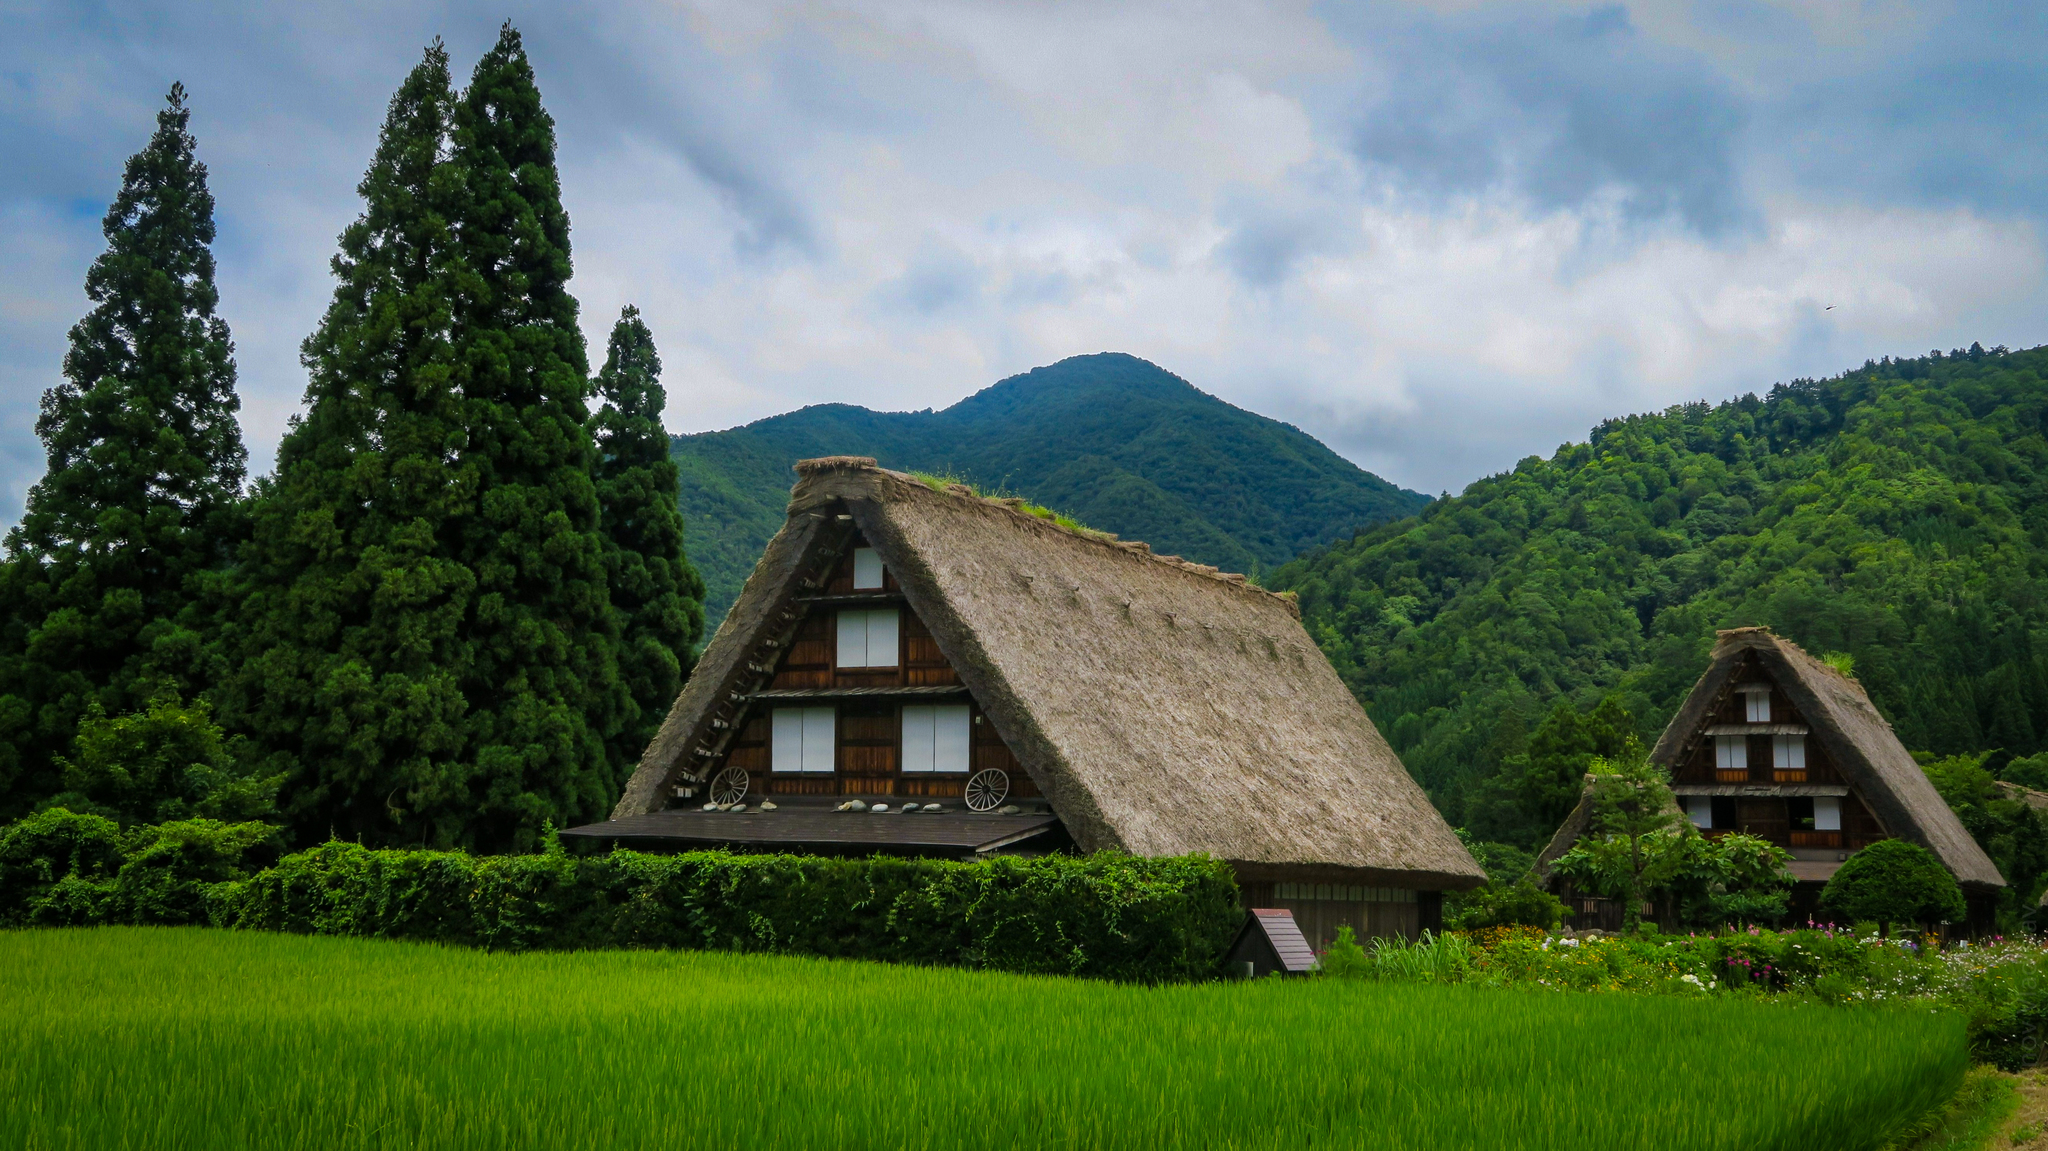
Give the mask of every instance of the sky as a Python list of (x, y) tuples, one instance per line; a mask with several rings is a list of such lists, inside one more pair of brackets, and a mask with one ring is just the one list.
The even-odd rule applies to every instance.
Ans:
[(234, 333), (252, 475), (266, 472), (306, 384), (297, 353), (333, 291), (327, 268), (392, 91), (437, 35), (463, 78), (508, 15), (522, 31), (557, 131), (583, 324), (595, 361), (623, 304), (642, 308), (665, 360), (671, 432), (717, 430), (820, 401), (898, 410), (943, 407), (1008, 375), (1074, 355), (1115, 349), (1148, 358), (1231, 403), (1295, 424), (1369, 470), (1434, 495), (1579, 439), (1602, 418), (1752, 391), (1940, 347), (2048, 344), (2048, 6), (1798, 0), (1695, 3), (997, 3), (500, 3), (0, 3), (0, 469), (0, 524), (13, 524), (44, 463), (33, 423), (85, 301), (82, 278), (103, 245), (98, 223), (173, 80), (184, 81), (218, 205), (221, 312)]

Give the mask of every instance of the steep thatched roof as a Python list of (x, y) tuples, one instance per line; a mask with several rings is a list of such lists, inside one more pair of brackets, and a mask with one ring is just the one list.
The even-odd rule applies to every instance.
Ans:
[(1067, 528), (955, 484), (940, 490), (859, 456), (802, 461), (785, 526), (770, 544), (632, 778), (613, 818), (658, 811), (672, 783), (703, 768), (708, 719), (759, 668), (800, 613), (792, 598), (857, 530), (894, 573), (905, 597), (1082, 850), (1113, 848), (1148, 856), (1205, 852), (1233, 862), (1245, 879), (1327, 877), (1385, 886), (1464, 889), (1485, 878), (1302, 628), (1292, 599), (1247, 585), (1244, 577), (1150, 553), (1145, 545)]
[(1807, 721), (1813, 738), (1824, 746), (1889, 834), (1923, 846), (1938, 856), (1962, 884), (2004, 886), (2000, 873), (1943, 800), (1857, 682), (1765, 628), (1754, 627), (1720, 631), (1711, 664), (1662, 735), (1651, 758), (1673, 767), (1686, 757), (1746, 656), (1753, 655)]

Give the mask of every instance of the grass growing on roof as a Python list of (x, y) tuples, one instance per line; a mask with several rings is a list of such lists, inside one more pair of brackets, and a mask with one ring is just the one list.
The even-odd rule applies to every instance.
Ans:
[(1006, 503), (1016, 510), (1054, 523), (1076, 533), (1110, 539), (1116, 538), (1110, 533), (1097, 531), (1071, 517), (1002, 490), (986, 491), (965, 479), (950, 474), (944, 475), (916, 471), (907, 473), (936, 492), (944, 494), (953, 486), (965, 487), (977, 497)]
[(110, 928), (1, 932), (0, 1143), (24, 1147), (361, 1148), (1137, 1148), (1361, 1146), (1380, 1148), (1876, 1148), (1953, 1095), (1967, 1067), (1961, 1022), (1952, 1015), (1897, 1008), (1855, 1009), (1321, 981), (1155, 987), (834, 961), (692, 952), (488, 953), (377, 941), (183, 929)]

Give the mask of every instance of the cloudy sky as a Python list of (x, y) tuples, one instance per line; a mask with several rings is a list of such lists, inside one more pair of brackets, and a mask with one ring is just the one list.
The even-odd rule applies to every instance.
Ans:
[(326, 303), (330, 257), (392, 89), (437, 34), (464, 76), (508, 13), (524, 33), (557, 126), (585, 326), (595, 349), (623, 303), (644, 308), (666, 360), (671, 431), (719, 429), (822, 400), (898, 409), (944, 406), (1004, 376), (1081, 352), (1140, 354), (1236, 404), (1297, 424), (1372, 471), (1436, 493), (1577, 438), (1604, 416), (1732, 395), (1933, 347), (2048, 343), (2048, 7), (1875, 0), (1733, 0), (1717, 3), (1003, 3), (854, 4), (563, 2), (475, 7), (428, 0), (235, 4), (0, 3), (0, 382), (0, 523), (12, 523), (43, 462), (33, 430), (38, 395), (54, 381), (107, 203), (172, 79), (186, 82), (220, 210), (221, 307), (237, 339), (247, 439), (260, 472), (304, 389), (296, 349)]

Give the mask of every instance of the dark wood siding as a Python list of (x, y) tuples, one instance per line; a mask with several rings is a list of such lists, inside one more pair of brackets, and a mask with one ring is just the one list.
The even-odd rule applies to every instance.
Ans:
[(812, 610), (799, 626), (795, 639), (779, 664), (770, 686), (775, 689), (820, 688), (833, 686), (834, 619), (830, 613)]
[(852, 795), (893, 795), (893, 783), (898, 771), (900, 740), (899, 713), (893, 704), (842, 703), (839, 708), (838, 735), (838, 769), (844, 793)]
[(1349, 885), (1254, 882), (1241, 884), (1241, 898), (1247, 907), (1283, 908), (1292, 912), (1305, 937), (1320, 952), (1336, 939), (1340, 927), (1351, 926), (1355, 937), (1362, 941), (1374, 938), (1417, 939), (1422, 925), (1419, 892), (1400, 893), (1401, 899), (1368, 898), (1393, 893)]
[[(936, 801), (960, 798), (971, 772), (994, 768), (1008, 774), (1012, 799), (1043, 798), (979, 707), (962, 695), (914, 702), (969, 703), (971, 729), (970, 772), (905, 776), (900, 772), (902, 700), (866, 699), (759, 701), (748, 706), (740, 731), (721, 764), (745, 768), (770, 795), (898, 796)], [(902, 598), (892, 573), (885, 568), (883, 589), (853, 589), (853, 548), (866, 545), (855, 539), (806, 613), (775, 669), (770, 689), (954, 687), (962, 683), (925, 625)], [(831, 706), (835, 708), (835, 772), (831, 775), (772, 775), (771, 710), (777, 706)], [(899, 652), (896, 667), (839, 669), (836, 665), (838, 611), (886, 608), (898, 611)]]
[(909, 686), (948, 686), (960, 683), (958, 675), (940, 651), (937, 643), (919, 617), (906, 607), (899, 620), (902, 637), (902, 656), (900, 661), (904, 674), (904, 683)]

